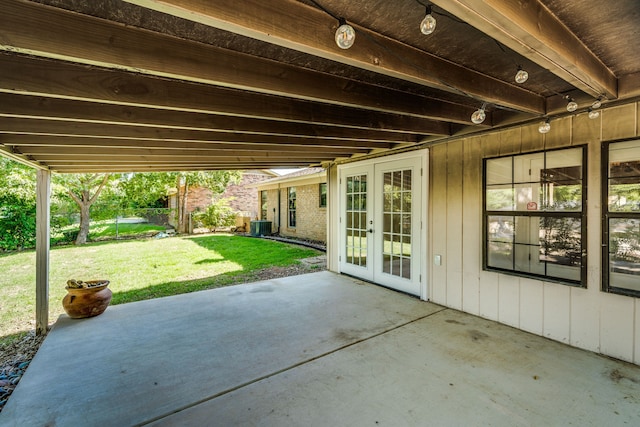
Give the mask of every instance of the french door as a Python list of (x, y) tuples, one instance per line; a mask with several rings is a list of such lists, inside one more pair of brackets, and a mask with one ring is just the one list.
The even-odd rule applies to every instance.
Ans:
[(425, 261), (426, 230), (421, 229), (426, 222), (426, 207), (422, 205), (426, 197), (426, 152), (401, 155), (362, 164), (344, 166), (339, 169), (340, 189), (340, 271), (348, 274), (408, 293), (426, 298), (426, 288), (423, 284)]

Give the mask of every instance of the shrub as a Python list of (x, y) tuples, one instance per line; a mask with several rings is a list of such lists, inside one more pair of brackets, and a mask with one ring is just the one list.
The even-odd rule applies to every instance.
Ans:
[(11, 194), (5, 194), (0, 199), (0, 249), (4, 251), (12, 251), (35, 247), (36, 216), (36, 205), (30, 200), (18, 197)]
[(236, 212), (229, 206), (229, 199), (222, 198), (212, 202), (212, 203), (204, 212), (197, 214), (197, 220), (203, 223), (202, 225), (215, 231), (216, 228), (229, 227), (235, 225)]

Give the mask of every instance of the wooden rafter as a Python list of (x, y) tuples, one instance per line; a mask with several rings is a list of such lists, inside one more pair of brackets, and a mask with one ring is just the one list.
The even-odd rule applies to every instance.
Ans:
[[(5, 134), (54, 135), (121, 138), (125, 139), (187, 141), (208, 141), (222, 143), (251, 143), (258, 144), (267, 143), (274, 144), (279, 143), (286, 144), (378, 148), (390, 148), (394, 141), (372, 141), (352, 139), (347, 137), (339, 139), (335, 138), (317, 138), (293, 135), (280, 136), (238, 133), (228, 133), (212, 132), (204, 130), (141, 127), (135, 126), (110, 125), (99, 123), (68, 122), (48, 119), (33, 119), (0, 117), (0, 124), (1, 132)], [(397, 142), (407, 142), (401, 140)]]
[(160, 158), (168, 160), (189, 158), (202, 163), (208, 159), (225, 160), (245, 158), (279, 159), (284, 160), (290, 159), (314, 161), (331, 159), (332, 155), (316, 152), (312, 153), (296, 152), (289, 153), (281, 151), (273, 152), (256, 150), (252, 151), (238, 151), (234, 152), (215, 150), (194, 150), (177, 153), (173, 150), (164, 150), (144, 148), (122, 148), (115, 152), (108, 147), (93, 147), (89, 148), (79, 147), (24, 146), (23, 146), (18, 149), (24, 155), (37, 155), (39, 160), (45, 161), (49, 159), (84, 159), (93, 158), (100, 161), (110, 159), (125, 159), (134, 160), (138, 157), (153, 158)]
[[(319, 72), (183, 39), (123, 25), (30, 2), (1, 1), (3, 12), (0, 17), (0, 49), (8, 51), (113, 69), (122, 69), (138, 73), (229, 88), (388, 113), (402, 114), (429, 119), (450, 120), (467, 124), (473, 108)], [(525, 99), (533, 97), (529, 92), (519, 95)], [(540, 108), (542, 99), (536, 99)]]
[[(567, 114), (564, 95), (573, 97), (583, 110), (598, 95), (625, 100), (640, 94), (640, 75), (633, 54), (638, 42), (615, 39), (633, 28), (634, 1), (619, 0), (617, 12), (604, 20), (607, 38), (579, 24), (589, 17), (589, 6), (546, 0), (434, 0), (436, 13), (444, 17), (435, 38), (417, 35), (416, 2), (366, 2), (347, 4), (334, 0), (323, 0), (324, 7), (344, 14), (359, 36), (351, 50), (339, 50), (332, 39), (338, 21), (306, 0), (242, 0), (118, 0), (101, 4), (72, 0), (0, 0), (0, 152), (45, 170), (96, 170), (101, 165), (113, 170), (115, 161), (147, 170), (189, 165), (197, 168), (266, 167), (333, 160), (440, 142), (453, 137), (526, 123), (538, 115), (557, 116)], [(504, 66), (521, 59), (532, 74), (528, 84), (516, 85)], [(484, 124), (471, 125), (470, 114), (486, 101), (489, 105)], [(492, 39), (510, 48), (503, 58)]]
[[(209, 163), (205, 165), (181, 164), (182, 163), (166, 164), (155, 164), (142, 161), (138, 164), (118, 165), (84, 165), (62, 166), (56, 167), (56, 172), (61, 173), (108, 173), (147, 172), (170, 171), (181, 171), (218, 170), (241, 169), (265, 169), (274, 167), (273, 162), (254, 162)], [(304, 167), (310, 166), (308, 162), (303, 162), (295, 162), (279, 164), (279, 166), (291, 168)]]
[(203, 0), (124, 0), (130, 3), (214, 27), (345, 64), (442, 90), (463, 93), (481, 100), (536, 114), (544, 113), (544, 99), (533, 93), (482, 74), (368, 30), (350, 22), (361, 36), (353, 47), (347, 51), (337, 48), (332, 37), (338, 25), (337, 21), (322, 11), (293, 0), (274, 0), (267, 2), (255, 0), (244, 0), (239, 8), (237, 0), (218, 0), (214, 2)]
[(238, 151), (260, 151), (295, 153), (297, 152), (312, 153), (316, 152), (341, 156), (352, 154), (361, 154), (368, 153), (371, 149), (364, 147), (353, 147), (274, 143), (221, 143), (209, 141), (184, 141), (152, 139), (148, 140), (117, 138), (92, 137), (61, 135), (6, 134), (0, 134), (0, 147), (18, 147), (39, 146), (62, 147), (95, 148), (103, 147), (115, 150), (122, 148), (153, 148), (161, 150), (186, 151), (197, 150)]
[(425, 134), (450, 134), (449, 124), (405, 115), (371, 111), (255, 93), (248, 93), (238, 90), (164, 79), (122, 71), (87, 67), (75, 64), (16, 55), (3, 55), (0, 70), (0, 93), (9, 93), (40, 96), (112, 104), (129, 107), (140, 107), (250, 118), (362, 129), (372, 129)]
[[(548, 10), (540, 0), (511, 1), (499, 0), (432, 0), (436, 4), (463, 19), (468, 23), (505, 45), (555, 74), (572, 85), (595, 97), (603, 95), (611, 99), (618, 97), (617, 81), (615, 76), (592, 51), (554, 15)], [(598, 13), (594, 10), (594, 20)], [(598, 25), (594, 22), (587, 25)]]
[(239, 117), (233, 117), (214, 114), (197, 113), (185, 111), (171, 111), (149, 108), (115, 105), (92, 102), (8, 93), (0, 93), (0, 117), (15, 118), (50, 119), (67, 122), (94, 123), (173, 129), (194, 130), (225, 133), (235, 133), (282, 136), (293, 135), (324, 139), (347, 139), (368, 141), (415, 142), (418, 138), (416, 134), (369, 129), (351, 129), (334, 126), (320, 126), (308, 124)]

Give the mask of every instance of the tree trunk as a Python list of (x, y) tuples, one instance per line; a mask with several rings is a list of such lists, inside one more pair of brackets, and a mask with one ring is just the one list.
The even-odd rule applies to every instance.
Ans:
[(176, 217), (177, 221), (177, 228), (178, 232), (183, 234), (187, 233), (186, 220), (185, 222), (186, 212), (186, 203), (187, 187), (186, 182), (183, 182), (183, 176), (178, 175), (176, 182), (177, 191), (176, 196), (176, 205), (177, 213)]
[(89, 210), (91, 205), (90, 201), (86, 200), (83, 193), (82, 202), (79, 207), (80, 207), (80, 228), (75, 243), (77, 245), (86, 244), (89, 233), (90, 217), (90, 212)]
[(80, 229), (75, 242), (76, 245), (85, 244), (89, 235), (90, 215), (90, 208), (102, 191), (110, 176), (110, 174), (105, 174), (92, 197), (89, 189), (83, 189), (76, 195), (71, 189), (67, 188), (67, 192), (69, 195), (76, 203), (80, 209)]
[(189, 224), (188, 220), (189, 216), (187, 209), (187, 203), (189, 188), (187, 183), (185, 182), (182, 193), (180, 202), (181, 206), (180, 212), (181, 212), (180, 220), (179, 222), (180, 226), (179, 228), (182, 233), (188, 234), (190, 230), (189, 229)]
[(176, 227), (178, 233), (181, 233), (181, 220), (182, 216), (181, 203), (181, 179), (179, 174), (176, 178), (176, 186), (177, 190), (176, 195), (175, 215)]

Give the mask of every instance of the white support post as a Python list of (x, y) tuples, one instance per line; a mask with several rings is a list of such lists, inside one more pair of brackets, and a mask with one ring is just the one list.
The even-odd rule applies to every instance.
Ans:
[(337, 169), (337, 165), (333, 164), (327, 167), (327, 242), (326, 246), (327, 250), (327, 270), (335, 272), (339, 272), (339, 246), (341, 226), (339, 222), (339, 211), (338, 207), (339, 195), (339, 185)]
[(49, 264), (50, 242), (50, 203), (51, 181), (51, 172), (46, 170), (38, 170), (37, 175), (36, 198), (36, 335), (42, 335), (46, 334), (48, 327), (49, 297)]

